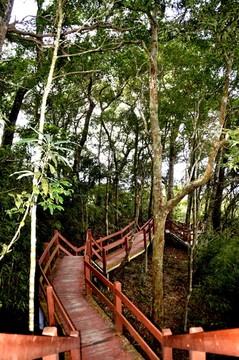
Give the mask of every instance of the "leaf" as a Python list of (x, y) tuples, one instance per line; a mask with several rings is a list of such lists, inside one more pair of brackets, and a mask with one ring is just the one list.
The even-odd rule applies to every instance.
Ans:
[(54, 212), (54, 205), (53, 204), (49, 204), (49, 210), (51, 214), (52, 216)]
[(41, 184), (43, 192), (45, 196), (48, 194), (49, 190), (49, 184), (46, 178), (43, 178)]
[(20, 195), (17, 195), (16, 199), (15, 197), (15, 204), (18, 210), (20, 208), (23, 203), (23, 200), (21, 196)]
[(36, 138), (27, 138), (19, 140), (16, 144), (28, 143), (37, 142), (38, 142), (38, 139)]
[(25, 171), (25, 172), (18, 176), (17, 179), (18, 180), (24, 177), (31, 176), (33, 176), (35, 174), (31, 171)]
[(23, 177), (28, 176), (32, 176), (35, 174), (31, 171), (27, 170), (21, 170), (23, 171), (19, 171), (15, 172), (9, 176), (17, 175), (20, 174), (17, 178), (17, 179), (21, 179)]
[(56, 170), (54, 166), (50, 164), (48, 164), (49, 166), (50, 171), (52, 175), (56, 173)]

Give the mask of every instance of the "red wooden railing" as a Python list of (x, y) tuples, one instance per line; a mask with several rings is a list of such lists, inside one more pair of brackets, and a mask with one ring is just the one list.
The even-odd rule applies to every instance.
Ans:
[(43, 335), (44, 336), (28, 335), (10, 334), (0, 333), (0, 356), (1, 360), (27, 360), (41, 358), (44, 360), (55, 360), (59, 359), (58, 354), (64, 352), (69, 352), (72, 360), (81, 360), (80, 341), (79, 332), (72, 332), (69, 337), (62, 337), (57, 336), (57, 329), (52, 327), (48, 327), (44, 328)]
[[(126, 310), (129, 312), (146, 328), (156, 341), (161, 349), (163, 360), (172, 360), (172, 349), (188, 350), (190, 355), (190, 360), (204, 360), (207, 353), (232, 356), (239, 356), (239, 329), (232, 329), (208, 332), (203, 332), (202, 328), (191, 328), (190, 334), (176, 335), (172, 335), (170, 329), (165, 329), (161, 332), (122, 292), (120, 282), (111, 283), (104, 275), (93, 266), (87, 254), (84, 261), (85, 267), (85, 280), (86, 292), (89, 297), (93, 292), (113, 312), (116, 330), (121, 333), (126, 329), (140, 346), (150, 359), (157, 360), (158, 356), (141, 336), (129, 320), (125, 315)], [(46, 245), (43, 254), (39, 260), (40, 276), (40, 288), (47, 301), (49, 325), (55, 325), (58, 319), (64, 327), (65, 332), (71, 336), (65, 337), (58, 337), (55, 332), (53, 337), (21, 335), (0, 334), (0, 352), (2, 360), (20, 359), (23, 360), (41, 357), (48, 360), (57, 359), (57, 355), (51, 355), (54, 357), (49, 357), (50, 354), (58, 354), (59, 352), (70, 351), (71, 360), (79, 360), (81, 356), (79, 331), (78, 333), (56, 294), (51, 284), (51, 273), (56, 265), (58, 259), (61, 255), (76, 256), (83, 252), (87, 253), (91, 249), (89, 241), (90, 231), (87, 236), (88, 246), (77, 248), (74, 246), (59, 233), (55, 232), (53, 239)], [(109, 237), (102, 238), (96, 241), (95, 253), (99, 254), (103, 247), (111, 244), (111, 239), (115, 238), (114, 234)], [(123, 239), (131, 234), (133, 223), (116, 234), (121, 237), (116, 242)], [(92, 281), (92, 273), (108, 290), (104, 295)], [(153, 225), (151, 220), (138, 230), (144, 232), (151, 236)], [(118, 251), (122, 245), (120, 243), (115, 247), (119, 246)], [(51, 328), (44, 331), (48, 334)]]
[[(59, 359), (58, 353), (68, 352), (71, 360), (81, 360), (81, 352), (80, 335), (68, 315), (60, 301), (51, 284), (50, 277), (57, 260), (61, 254), (72, 255), (76, 255), (84, 250), (86, 247), (76, 248), (59, 233), (56, 231), (51, 241), (44, 246), (44, 251), (38, 262), (40, 271), (40, 279), (39, 283), (41, 295), (46, 298), (48, 314), (48, 322), (50, 327), (44, 328), (43, 334), (48, 336), (9, 334), (0, 333), (0, 360), (26, 360), (40, 358), (44, 360), (55, 360)], [(57, 328), (53, 326), (60, 322), (64, 327), (64, 331), (70, 336), (61, 337), (57, 336)]]
[(87, 233), (86, 248), (86, 253), (89, 257), (95, 264), (101, 268), (104, 273), (107, 273), (107, 264), (109, 260), (120, 254), (127, 254), (130, 249), (131, 244), (130, 243), (133, 239), (142, 234), (143, 238), (144, 246), (145, 250), (149, 244), (147, 243), (152, 241), (154, 222), (152, 218), (141, 227), (139, 227), (133, 222), (129, 224), (129, 225), (117, 232), (113, 234), (100, 238), (96, 240), (92, 235), (89, 229)]
[[(44, 250), (42, 255), (38, 261), (40, 271), (39, 286), (41, 295), (45, 298), (47, 305), (47, 316), (49, 325), (53, 326), (59, 323), (63, 326), (64, 332), (70, 337), (57, 337), (58, 341), (54, 340), (57, 345), (52, 347), (52, 351), (56, 350), (55, 354), (61, 352), (70, 350), (70, 359), (75, 360), (80, 360), (81, 356), (80, 337), (79, 333), (72, 322), (65, 309), (53, 288), (51, 281), (51, 276), (59, 257), (63, 255), (75, 256), (81, 253), (85, 250), (85, 246), (78, 248), (74, 246), (56, 230), (54, 236), (50, 242), (44, 244)], [(79, 337), (79, 343), (77, 348), (71, 348), (72, 337)], [(67, 343), (67, 339), (71, 340), (67, 349), (64, 350), (63, 344)], [(46, 360), (54, 360), (59, 358), (57, 357), (52, 357), (52, 359), (47, 357)], [(26, 359), (31, 359), (29, 355)], [(20, 356), (19, 359), (23, 359)], [(44, 354), (39, 355), (43, 356)]]
[[(173, 349), (189, 350), (190, 360), (206, 360), (206, 353), (233, 356), (239, 356), (239, 329), (232, 329), (207, 332), (203, 332), (203, 328), (190, 328), (190, 334), (176, 335), (172, 335), (170, 329), (164, 329), (162, 332), (157, 328), (153, 324), (121, 291), (121, 283), (117, 281), (113, 284), (107, 279), (91, 264), (88, 256), (85, 256), (85, 276), (86, 292), (88, 296), (93, 293), (113, 312), (115, 325), (117, 331), (122, 333), (124, 328), (127, 330), (148, 356), (152, 360), (160, 359), (157, 355), (140, 335), (134, 327), (124, 315), (123, 310), (127, 309), (150, 333), (158, 343), (161, 348), (163, 360), (173, 360)], [(109, 290), (107, 298), (91, 280), (92, 274)], [(114, 301), (110, 300), (112, 293)]]
[[(121, 334), (124, 326), (126, 328), (148, 356), (152, 359), (158, 359), (158, 357), (146, 342), (135, 329), (126, 318), (123, 314), (122, 309), (124, 305), (152, 334), (154, 334), (155, 337), (161, 344), (163, 335), (145, 316), (121, 291), (121, 283), (117, 281), (113, 284), (100, 272), (96, 268), (90, 264), (89, 257), (85, 256), (85, 274), (86, 294), (91, 295), (93, 291), (105, 304), (114, 314), (115, 324), (116, 330)], [(100, 291), (98, 287), (91, 281), (92, 274), (103, 284), (109, 289), (108, 297)], [(112, 295), (113, 293), (114, 301), (113, 303), (110, 299), (110, 291)]]
[(186, 243), (190, 244), (190, 241), (192, 240), (193, 232), (193, 231), (190, 226), (190, 228), (188, 228), (186, 224), (181, 222), (176, 222), (171, 220), (167, 220), (165, 225), (165, 229), (167, 232), (167, 230), (171, 232), (173, 234), (177, 236)]

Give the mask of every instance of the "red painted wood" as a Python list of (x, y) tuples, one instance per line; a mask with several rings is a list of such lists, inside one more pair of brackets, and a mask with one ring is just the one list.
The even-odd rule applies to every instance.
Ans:
[(84, 274), (83, 257), (69, 257), (65, 256), (60, 262), (54, 279), (54, 288), (66, 310), (73, 322), (75, 326), (81, 333), (82, 353), (82, 359), (85, 360), (118, 360), (122, 359), (126, 360), (137, 359), (142, 359), (142, 357), (130, 346), (125, 338), (116, 333), (113, 325), (105, 315), (104, 317), (94, 303), (86, 299), (84, 288)]
[[(103, 262), (98, 260), (96, 260), (96, 264), (101, 268), (102, 268), (105, 273), (107, 273), (111, 271), (120, 266), (120, 265), (125, 259), (127, 245), (126, 248), (123, 248), (113, 252), (109, 255), (105, 255), (106, 261), (106, 266), (104, 266)], [(141, 254), (145, 251), (145, 247), (144, 238), (143, 232), (139, 232), (141, 233), (136, 234), (132, 245), (130, 253), (128, 257), (128, 261), (129, 261)], [(147, 240), (147, 247), (148, 247), (150, 243), (148, 239)], [(104, 249), (103, 247), (103, 254), (107, 252)], [(104, 257), (103, 255), (103, 259), (104, 261)]]
[(203, 332), (188, 334), (179, 335), (163, 336), (163, 345), (167, 347), (171, 347), (175, 349), (181, 349), (185, 350), (203, 352), (222, 355), (239, 356), (239, 328), (235, 329), (220, 330), (208, 332)]
[[(206, 353), (204, 352), (195, 351), (191, 350), (190, 352), (189, 350), (189, 359), (192, 360), (205, 360), (206, 358)], [(203, 332), (203, 329), (200, 327), (192, 327), (194, 328), (190, 328), (189, 332), (190, 334), (199, 333)]]
[[(162, 356), (163, 360), (173, 360), (173, 349), (168, 347), (162, 346)], [(172, 334), (172, 333), (170, 329), (163, 329), (162, 332), (163, 336), (173, 335)]]
[[(43, 335), (50, 336), (57, 336), (57, 328), (55, 327), (45, 327), (43, 331)], [(41, 359), (44, 360), (59, 360), (59, 354), (53, 354), (45, 356)]]
[[(0, 360), (23, 360), (38, 359), (54, 353), (69, 351), (70, 349), (80, 349), (80, 338), (72, 337), (42, 336), (30, 335), (8, 334), (0, 333)], [(79, 352), (77, 350), (73, 353)], [(78, 359), (76, 360), (80, 359), (78, 355)]]
[[(121, 319), (118, 315), (118, 314), (122, 314), (122, 302), (120, 298), (120, 297), (117, 296), (117, 292), (114, 293), (114, 297), (115, 313), (115, 327), (117, 331), (117, 332), (122, 333), (123, 331), (123, 325)], [(122, 289), (121, 284), (119, 281), (115, 281), (114, 285), (118, 292), (121, 292)]]
[(108, 308), (114, 311), (115, 317), (115, 325), (117, 330), (121, 332), (123, 327), (124, 326), (130, 333), (136, 341), (149, 357), (152, 360), (158, 359), (158, 356), (154, 352), (144, 340), (137, 332), (134, 328), (122, 313), (122, 302), (135, 316), (151, 333), (161, 344), (163, 338), (161, 332), (146, 318), (144, 314), (139, 311), (135, 306), (121, 291), (121, 285), (118, 281), (114, 285), (108, 280), (88, 262), (86, 257), (85, 265), (85, 269), (89, 268), (96, 277), (105, 284), (107, 288), (111, 290), (114, 294), (115, 301), (113, 305), (109, 299), (104, 296), (95, 286), (92, 282), (87, 282), (87, 286), (91, 287), (93, 292), (106, 304)]
[[(55, 310), (53, 294), (53, 287), (48, 285), (46, 290), (47, 298), (48, 317), (49, 325), (51, 326), (56, 324), (55, 317)], [(55, 337), (57, 335), (56, 333)]]

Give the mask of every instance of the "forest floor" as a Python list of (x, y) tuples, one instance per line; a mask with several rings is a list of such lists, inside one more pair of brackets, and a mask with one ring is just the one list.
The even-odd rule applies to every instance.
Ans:
[[(171, 241), (166, 241), (164, 256), (164, 301), (165, 323), (165, 328), (170, 328), (173, 334), (183, 333), (185, 306), (187, 291), (188, 259), (187, 248)], [(149, 318), (151, 318), (152, 283), (152, 250), (149, 249), (147, 259), (147, 271), (145, 274), (145, 253), (125, 265), (124, 269), (114, 271), (111, 275), (111, 281), (119, 280), (122, 284), (122, 290), (133, 303), (135, 305)], [(137, 329), (137, 326), (141, 327), (141, 334), (144, 338), (148, 337), (147, 330), (144, 332), (140, 324), (135, 324)], [(186, 357), (177, 356), (178, 360)]]

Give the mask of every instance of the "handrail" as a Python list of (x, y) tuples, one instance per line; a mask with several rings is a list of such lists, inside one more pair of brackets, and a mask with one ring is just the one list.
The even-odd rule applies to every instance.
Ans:
[(192, 229), (187, 227), (186, 224), (182, 223), (177, 223), (174, 221), (170, 220), (166, 220), (165, 229), (170, 231), (181, 238), (184, 242), (189, 243), (191, 239), (193, 234), (193, 230)]
[(72, 254), (62, 246), (59, 243), (59, 236), (67, 246), (75, 250), (76, 248), (57, 231), (55, 233), (51, 241), (47, 244), (43, 253), (38, 262), (40, 273), (39, 284), (48, 306), (48, 317), (50, 326), (55, 325), (59, 316), (61, 321), (64, 323), (64, 329), (66, 333), (70, 333), (70, 331), (78, 331), (75, 327), (63, 306), (54, 289), (48, 276), (48, 274), (59, 256), (61, 251), (69, 256), (72, 256)]
[[(150, 359), (154, 360), (158, 359), (158, 355), (150, 347), (133, 326), (123, 313), (122, 309), (128, 309), (139, 322), (144, 325), (162, 348), (162, 356), (163, 360), (172, 360), (172, 349), (189, 350), (191, 360), (204, 360), (206, 353), (234, 356), (239, 356), (239, 329), (232, 329), (204, 332), (202, 328), (190, 328), (190, 334), (172, 335), (170, 329), (163, 329), (162, 332), (123, 294), (120, 282), (112, 283), (99, 271), (91, 264), (89, 256), (84, 256), (85, 278), (86, 294), (91, 296), (92, 292), (102, 300), (114, 314), (115, 327), (118, 332), (122, 334), (124, 328), (128, 330), (137, 343), (139, 344)], [(52, 326), (56, 322), (55, 315), (55, 309), (68, 326), (70, 337), (61, 337), (55, 336), (51, 338), (44, 336), (0, 334), (0, 352), (2, 360), (27, 360), (31, 358), (36, 358), (43, 357), (43, 360), (49, 355), (71, 350), (71, 360), (80, 360), (80, 344), (79, 333), (75, 328), (63, 306), (57, 296), (48, 277), (48, 273), (51, 269), (53, 264), (62, 252), (68, 255), (73, 255), (64, 247), (64, 243), (71, 250), (82, 249), (87, 251), (87, 245), (78, 249), (69, 243), (64, 237), (59, 234), (55, 233), (54, 237), (46, 247), (39, 261), (40, 275), (41, 280), (40, 285), (44, 290), (48, 305), (49, 318), (49, 322)], [(101, 292), (97, 286), (91, 281), (92, 273), (113, 295), (113, 300)], [(145, 238), (147, 232), (151, 237), (151, 229), (154, 225), (153, 220), (149, 220), (145, 225), (141, 227), (138, 233), (143, 233)], [(109, 249), (113, 248), (112, 243), (101, 248)], [(123, 242), (124, 238), (117, 240), (117, 246)], [(59, 237), (63, 242), (63, 247), (59, 242)], [(97, 245), (100, 251), (101, 246), (99, 242)], [(87, 242), (91, 237), (87, 236)], [(75, 251), (75, 255), (79, 252)]]
[[(176, 335), (167, 335), (163, 337), (163, 346), (166, 347), (176, 349), (195, 351), (203, 353), (208, 353), (221, 355), (234, 356), (239, 356), (239, 328), (235, 329), (220, 330), (205, 332), (204, 333), (202, 328), (192, 328), (191, 333), (190, 334)], [(195, 331), (197, 333), (192, 333)]]
[[(0, 333), (0, 348), (1, 360), (26, 360), (40, 358), (47, 359), (49, 355), (58, 354), (62, 352), (70, 351), (70, 355), (72, 360), (81, 360), (80, 347), (81, 347), (80, 342), (79, 332), (72, 332), (69, 337), (55, 336), (56, 335), (51, 336), (52, 328), (44, 328), (43, 333), (45, 334), (40, 336), (32, 335), (26, 335), (12, 334)], [(49, 336), (45, 336), (49, 334)]]
[(124, 228), (117, 232), (113, 234), (95, 240), (92, 235), (90, 230), (87, 231), (86, 250), (85, 254), (88, 255), (91, 260), (95, 262), (95, 264), (101, 268), (104, 273), (108, 272), (107, 267), (107, 263), (111, 258), (115, 256), (116, 252), (119, 254), (124, 252), (126, 257), (130, 249), (130, 237), (135, 238), (141, 234), (143, 235), (144, 247), (146, 250), (147, 246), (147, 242), (152, 243), (152, 228), (154, 228), (154, 222), (153, 218), (149, 220), (141, 227), (136, 226), (135, 221), (132, 222)]
[[(117, 238), (117, 236), (121, 236), (119, 237), (122, 238), (130, 234), (134, 225), (135, 225), (135, 221), (132, 221), (132, 222), (122, 229), (114, 233), (100, 238), (96, 240), (96, 242), (101, 244), (106, 241)], [(130, 231), (127, 230), (131, 229), (130, 230)]]
[(57, 318), (59, 317), (63, 326), (65, 333), (68, 334), (73, 331), (77, 331), (77, 330), (75, 326), (66, 311), (64, 307), (56, 293), (54, 289), (51, 285), (47, 285), (47, 295), (48, 315), (48, 321), (50, 326), (54, 326), (57, 322)]
[[(86, 286), (86, 291), (87, 295), (90, 295), (92, 291), (102, 300), (103, 300), (110, 310), (113, 311), (115, 318), (115, 325), (118, 332), (122, 332), (123, 325), (130, 333), (137, 342), (149, 357), (155, 360), (159, 358), (146, 342), (139, 334), (122, 313), (122, 304), (124, 304), (127, 309), (131, 311), (131, 312), (155, 337), (158, 341), (162, 342), (162, 334), (146, 317), (122, 292), (118, 281), (113, 284), (106, 278), (94, 267), (90, 264), (88, 256), (84, 256), (84, 260), (85, 272), (86, 276), (85, 280)], [(111, 302), (94, 284), (91, 280), (91, 272), (114, 294), (114, 303)]]
[[(125, 327), (149, 357), (153, 360), (159, 359), (157, 355), (148, 345), (145, 341), (138, 333), (122, 313), (122, 305), (130, 311), (150, 332), (153, 337), (161, 344), (163, 360), (172, 360), (172, 349), (189, 350), (191, 360), (198, 360), (200, 354), (200, 359), (206, 359), (205, 355), (208, 353), (223, 355), (234, 356), (239, 356), (239, 329), (232, 329), (204, 332), (202, 328), (190, 328), (190, 334), (172, 335), (170, 329), (164, 329), (162, 332), (154, 326), (134, 304), (125, 296), (121, 290), (121, 284), (117, 280), (114, 284), (107, 279), (94, 267), (90, 264), (89, 257), (85, 256), (84, 260), (85, 272), (85, 282), (87, 295), (91, 295), (92, 292), (101, 299), (114, 314), (116, 331), (123, 333), (123, 327)], [(91, 280), (91, 273), (110, 290), (114, 297), (114, 303), (99, 290)]]

